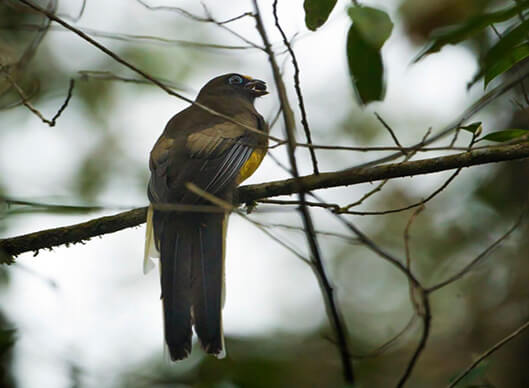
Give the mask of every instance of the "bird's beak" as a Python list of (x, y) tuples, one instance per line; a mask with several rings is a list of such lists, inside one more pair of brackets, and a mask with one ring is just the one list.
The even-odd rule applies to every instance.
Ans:
[(264, 81), (256, 79), (250, 79), (244, 86), (245, 88), (250, 90), (251, 94), (257, 97), (262, 96), (268, 94), (266, 84)]

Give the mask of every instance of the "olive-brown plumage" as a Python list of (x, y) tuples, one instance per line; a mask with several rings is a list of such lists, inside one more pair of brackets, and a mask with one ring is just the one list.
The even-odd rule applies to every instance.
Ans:
[[(165, 339), (172, 360), (184, 359), (191, 352), (192, 325), (205, 351), (220, 357), (225, 353), (223, 336), (221, 311), (223, 299), (226, 212), (221, 207), (212, 212), (184, 211), (181, 207), (177, 210), (170, 209), (170, 205), (213, 205), (187, 189), (186, 183), (190, 182), (202, 189), (224, 200), (231, 201), (235, 187), (255, 171), (266, 152), (268, 127), (253, 105), (254, 99), (267, 93), (264, 82), (236, 74), (227, 74), (212, 79), (199, 92), (197, 102), (244, 125), (242, 126), (192, 105), (172, 117), (151, 152), (150, 163), (151, 176), (148, 188), (148, 195), (152, 205), (149, 209), (146, 244), (146, 256), (150, 255), (149, 245), (153, 243), (160, 254), (162, 298), (164, 313)], [(250, 130), (246, 126), (260, 130), (265, 136)]]

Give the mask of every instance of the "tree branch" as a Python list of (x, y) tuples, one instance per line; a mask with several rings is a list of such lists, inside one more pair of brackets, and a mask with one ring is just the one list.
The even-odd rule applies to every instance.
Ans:
[[(308, 191), (325, 188), (350, 185), (394, 178), (412, 176), (444, 171), (458, 168), (497, 162), (525, 158), (529, 157), (529, 143), (506, 146), (501, 146), (485, 149), (474, 150), (453, 155), (400, 163), (387, 164), (373, 167), (355, 168), (300, 177), (299, 181), (304, 191)], [(296, 179), (283, 180), (254, 185), (244, 186), (239, 189), (239, 201), (244, 203), (259, 199), (282, 195), (289, 195), (297, 192), (297, 184)]]
[[(442, 157), (357, 169), (349, 169), (300, 177), (298, 182), (294, 179), (275, 181), (260, 184), (243, 186), (238, 189), (238, 203), (249, 203), (257, 200), (280, 195), (288, 195), (296, 193), (301, 190), (305, 191), (364, 183), (391, 178), (412, 176), (489, 163), (525, 158), (529, 157), (529, 144), (517, 144), (476, 150)], [(0, 263), (8, 263), (12, 261), (12, 256), (16, 256), (22, 253), (47, 249), (64, 244), (76, 243), (88, 240), (92, 237), (118, 231), (130, 227), (139, 225), (145, 221), (146, 208), (139, 208), (107, 217), (97, 218), (84, 223), (46, 230), (11, 238), (0, 239), (0, 252), (4, 252), (0, 259)]]

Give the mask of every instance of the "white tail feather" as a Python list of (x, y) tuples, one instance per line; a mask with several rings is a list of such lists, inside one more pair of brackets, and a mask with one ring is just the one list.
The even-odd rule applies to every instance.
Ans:
[(156, 266), (151, 258), (159, 258), (160, 256), (158, 251), (155, 246), (154, 235), (152, 220), (153, 213), (152, 206), (149, 206), (147, 214), (146, 227), (145, 243), (144, 254), (143, 269), (144, 275), (148, 273)]

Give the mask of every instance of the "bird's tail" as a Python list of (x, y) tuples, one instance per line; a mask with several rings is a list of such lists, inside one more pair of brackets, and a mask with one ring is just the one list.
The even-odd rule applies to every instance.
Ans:
[(224, 283), (224, 234), (226, 215), (217, 213), (205, 214), (179, 214), (154, 212), (155, 233), (159, 240), (161, 263), (161, 283), (164, 317), (165, 340), (172, 360), (185, 359), (191, 351), (192, 324), (193, 324), (200, 343), (206, 352), (221, 357), (225, 356), (222, 329), (222, 318), (221, 314)]

